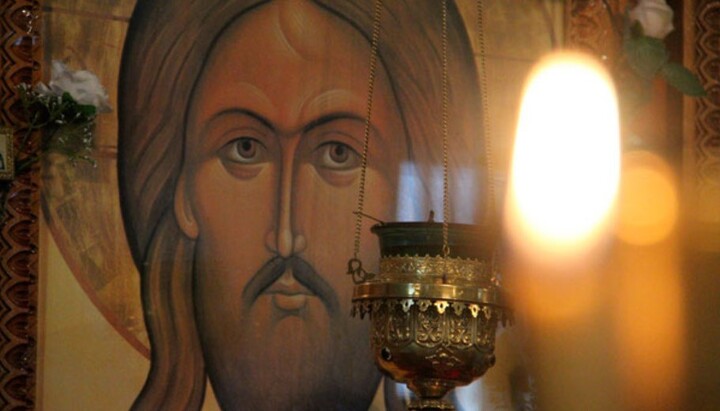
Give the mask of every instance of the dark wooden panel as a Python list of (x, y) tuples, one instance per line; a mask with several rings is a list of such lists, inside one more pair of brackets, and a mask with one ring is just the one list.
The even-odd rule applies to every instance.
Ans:
[[(8, 196), (3, 219), (0, 223), (0, 408), (7, 410), (29, 410), (35, 408), (37, 279), (38, 269), (38, 226), (39, 198), (37, 169), (18, 175), (12, 182), (3, 182), (0, 188), (6, 191)], [(39, 79), (41, 46), (40, 39), (40, 2), (36, 0), (3, 0), (0, 4), (0, 66), (2, 70), (2, 79), (0, 83), (0, 122), (11, 125), (16, 129), (15, 150), (19, 150), (17, 135), (24, 132), (22, 114), (19, 106), (16, 85), (22, 82), (31, 83)], [(35, 149), (36, 144), (30, 144), (20, 157)]]

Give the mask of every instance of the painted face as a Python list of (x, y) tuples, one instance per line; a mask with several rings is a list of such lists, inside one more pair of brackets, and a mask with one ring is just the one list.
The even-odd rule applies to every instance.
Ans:
[[(349, 317), (352, 281), (345, 273), (348, 258), (352, 256), (354, 219), (361, 168), (361, 158), (368, 83), (369, 46), (367, 40), (340, 18), (307, 2), (279, 1), (255, 9), (235, 21), (218, 39), (196, 86), (188, 115), (184, 167), (176, 192), (175, 209), (177, 220), (186, 236), (196, 240), (195, 271), (195, 313), (210, 380), (223, 409), (368, 409), (380, 378), (371, 360), (367, 322)], [(365, 210), (370, 214), (390, 221), (398, 166), (407, 156), (401, 118), (385, 72), (380, 67), (375, 87)], [(364, 231), (361, 257), (370, 268), (377, 259), (376, 240)]]

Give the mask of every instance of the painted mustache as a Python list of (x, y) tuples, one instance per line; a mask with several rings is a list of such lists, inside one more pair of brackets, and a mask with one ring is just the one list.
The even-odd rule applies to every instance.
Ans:
[(288, 258), (275, 257), (264, 264), (248, 282), (243, 290), (242, 298), (245, 308), (249, 308), (261, 294), (280, 278), (286, 270), (290, 270), (294, 278), (322, 301), (325, 306), (328, 313), (334, 313), (339, 311), (339, 303), (337, 295), (333, 288), (320, 276), (308, 262), (297, 256)]

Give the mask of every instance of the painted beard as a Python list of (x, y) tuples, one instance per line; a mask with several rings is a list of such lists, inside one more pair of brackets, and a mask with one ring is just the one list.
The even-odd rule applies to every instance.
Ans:
[(242, 292), (238, 327), (228, 321), (226, 332), (206, 334), (204, 320), (214, 313), (197, 312), (197, 317), (208, 374), (221, 407), (227, 410), (368, 410), (380, 378), (370, 355), (368, 322), (349, 318), (348, 310), (342, 310), (336, 292), (314, 269), (310, 264), (298, 257), (284, 258), (276, 257), (267, 262), (246, 284)]

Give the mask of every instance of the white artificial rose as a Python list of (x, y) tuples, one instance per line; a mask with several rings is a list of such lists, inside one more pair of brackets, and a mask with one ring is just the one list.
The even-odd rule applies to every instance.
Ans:
[(45, 84), (41, 82), (37, 82), (33, 88), (34, 91), (41, 95), (46, 96), (55, 96), (55, 93)]
[(97, 77), (92, 73), (85, 70), (73, 71), (69, 70), (65, 64), (59, 61), (53, 61), (51, 69), (51, 80), (48, 85), (40, 83), (35, 86), (35, 90), (41, 94), (60, 96), (65, 92), (69, 93), (79, 104), (95, 106), (98, 113), (102, 113), (111, 111), (107, 93)]
[(668, 5), (665, 0), (640, 0), (635, 8), (629, 11), (629, 16), (632, 21), (638, 21), (642, 27), (645, 35), (659, 39), (663, 39), (674, 29), (672, 21), (673, 19), (673, 11)]

